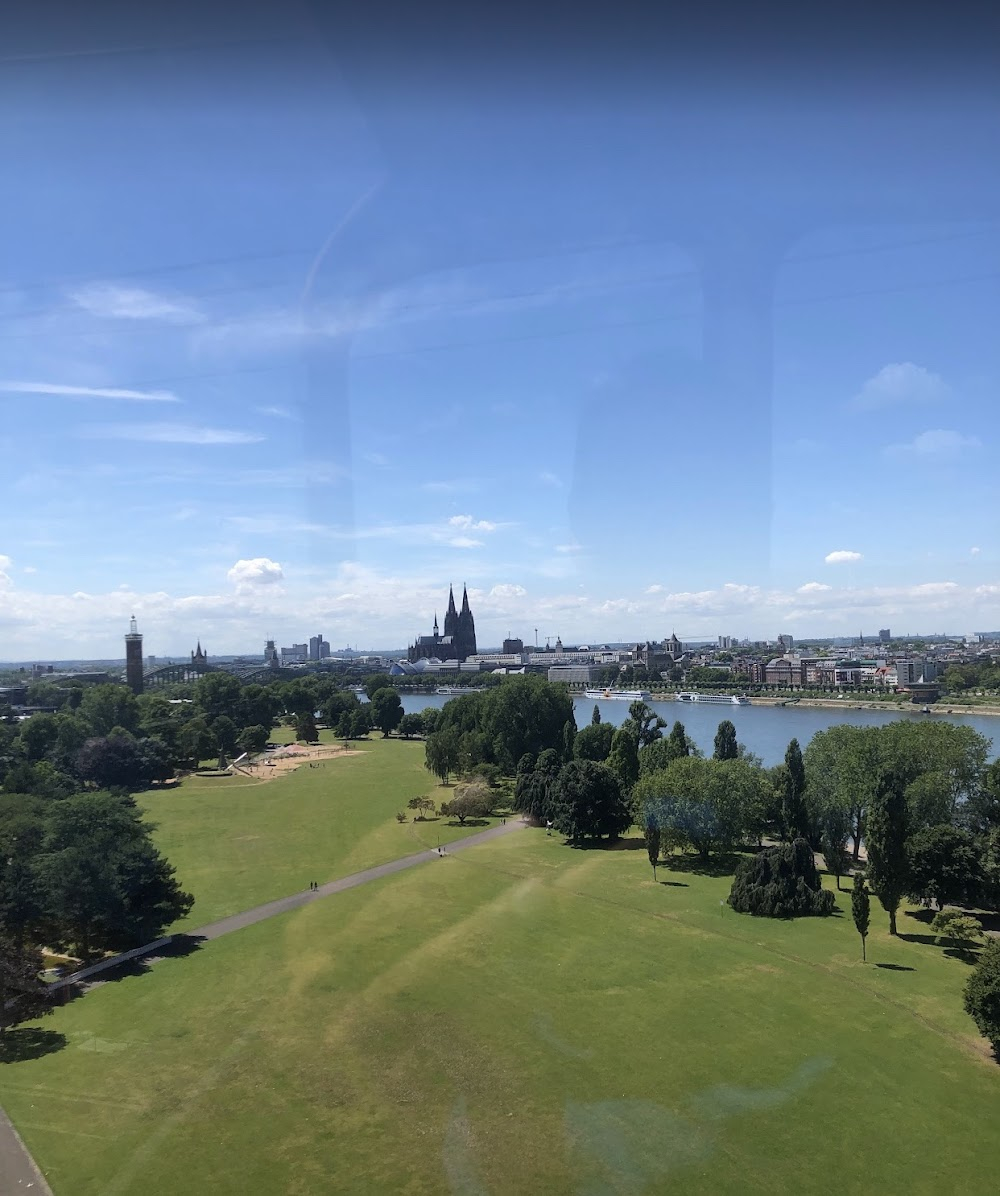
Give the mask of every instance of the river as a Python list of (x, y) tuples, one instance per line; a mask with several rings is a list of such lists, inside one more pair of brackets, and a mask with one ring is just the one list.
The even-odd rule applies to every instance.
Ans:
[[(840, 723), (862, 726), (880, 726), (900, 718), (941, 720), (972, 727), (992, 741), (1000, 729), (1000, 716), (922, 714), (915, 712), (884, 711), (768, 706), (736, 706), (684, 703), (668, 700), (647, 703), (671, 725), (679, 718), (688, 733), (706, 755), (711, 755), (719, 721), (729, 718), (736, 727), (738, 740), (770, 766), (782, 762), (790, 738), (797, 738), (803, 750), (814, 734)], [(442, 707), (450, 696), (433, 694), (402, 694), (402, 702), (405, 712), (418, 712), (429, 706)], [(617, 725), (627, 718), (629, 703), (622, 701), (596, 701), (603, 721)], [(577, 726), (582, 727), (591, 722), (594, 699), (574, 698)], [(1000, 742), (994, 742), (990, 754), (994, 758), (1000, 750)]]

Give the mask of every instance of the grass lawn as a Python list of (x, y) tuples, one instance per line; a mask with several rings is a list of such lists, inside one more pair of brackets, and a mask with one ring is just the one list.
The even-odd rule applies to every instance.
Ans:
[(310, 880), (322, 883), (414, 852), (463, 837), (483, 827), (451, 827), (446, 819), (413, 823), (411, 811), (405, 824), (396, 823), (395, 815), (411, 797), (428, 793), (438, 805), (452, 796), (452, 789), (440, 786), (423, 765), (424, 743), (374, 737), (350, 745), (360, 754), (327, 760), (314, 769), (302, 767), (280, 778), (264, 782), (239, 777), (188, 777), (176, 788), (138, 795), (148, 817), (158, 825), (156, 844), (175, 867), (181, 884), (194, 894), (197, 902), (189, 918), (174, 928), (194, 927), (308, 887)]
[[(664, 1192), (994, 1193), (1000, 1164), (1000, 1067), (987, 1057), (959, 998), (968, 966), (927, 941), (887, 938), (884, 915), (874, 901), (868, 965), (862, 965), (846, 893), (837, 918), (774, 923), (719, 910), (729, 879), (664, 868), (654, 886), (643, 850), (574, 851), (540, 831), (528, 830), (311, 905), (91, 992), (45, 1020), (44, 1029), (66, 1036), (63, 1049), (0, 1067), (0, 1098), (59, 1196), (285, 1193), (639, 1194)], [(902, 913), (902, 932), (921, 934), (921, 924)]]

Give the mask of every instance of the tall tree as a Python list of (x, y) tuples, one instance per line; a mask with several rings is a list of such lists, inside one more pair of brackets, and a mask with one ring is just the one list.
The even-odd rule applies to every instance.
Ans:
[(563, 760), (567, 762), (573, 759), (574, 753), (574, 743), (577, 732), (574, 720), (567, 720), (563, 727), (562, 748)]
[(889, 933), (896, 936), (896, 915), (901, 900), (906, 891), (909, 871), (906, 847), (908, 805), (907, 807), (905, 779), (895, 772), (886, 770), (878, 778), (866, 820), (866, 843), (868, 855), (868, 876), (872, 890), (879, 899), (889, 916)]
[(393, 687), (384, 687), (375, 691), (371, 698), (372, 717), (374, 725), (382, 731), (384, 739), (388, 737), (390, 733), (398, 727), (403, 717), (403, 710), (401, 698)]
[(601, 723), (601, 713), (598, 704), (595, 702), (593, 709), (591, 721), (591, 725), (597, 725)]
[(655, 818), (647, 818), (643, 829), (649, 862), (653, 868), (655, 878), (655, 868), (660, 855), (662, 836), (661, 830)]
[(451, 773), (457, 768), (460, 756), (460, 735), (455, 727), (447, 727), (427, 736), (425, 743), (425, 755), (426, 767), (446, 785)]
[(241, 684), (238, 678), (227, 672), (209, 672), (200, 677), (195, 686), (194, 693), (194, 703), (209, 724), (221, 715), (233, 717), (241, 696)]
[(79, 714), (90, 724), (92, 736), (107, 736), (116, 726), (134, 733), (139, 727), (140, 709), (134, 695), (125, 685), (101, 684), (88, 688), (81, 699)]
[(587, 838), (617, 838), (631, 824), (632, 815), (616, 775), (607, 765), (589, 761), (571, 761), (561, 769), (553, 787), (552, 797), (555, 827), (573, 843)]
[(946, 904), (973, 903), (978, 900), (983, 879), (979, 845), (967, 831), (947, 824), (921, 830), (913, 835), (906, 844), (908, 860), (908, 894), (918, 900), (936, 902), (940, 911)]
[(296, 739), (308, 743), (317, 742), (319, 737), (314, 716), (311, 712), (306, 712), (297, 716), (296, 720), (295, 729)]
[(371, 700), (376, 692), (385, 688), (393, 688), (392, 681), (388, 674), (382, 673), (377, 673), (366, 678), (364, 685), (366, 696)]
[(607, 759), (607, 764), (617, 778), (624, 793), (629, 794), (639, 777), (639, 761), (636, 737), (624, 724), (615, 731), (612, 738), (610, 752)]
[(991, 1042), (996, 1056), (1000, 1060), (1000, 941), (992, 937), (981, 953), (978, 964), (967, 981), (964, 993), (964, 1004), (966, 1011), (974, 1020), (981, 1034)]
[(610, 753), (615, 729), (610, 723), (599, 723), (586, 725), (575, 737), (573, 747), (573, 754), (575, 759), (588, 759), (600, 762), (606, 761)]
[(50, 996), (45, 992), (40, 977), (43, 961), (41, 952), (31, 945), (0, 936), (0, 1042), (8, 1029), (25, 1021), (33, 1020), (52, 1012), (53, 1007)]
[(865, 881), (865, 874), (859, 871), (855, 873), (852, 894), (852, 912), (853, 920), (862, 942), (863, 962), (866, 962), (866, 954), (865, 945), (870, 923), (870, 901)]
[(786, 836), (790, 840), (798, 837), (809, 838), (809, 819), (805, 802), (806, 774), (801, 750), (797, 739), (793, 738), (789, 743), (784, 758), (786, 768), (785, 787), (782, 797), (782, 819)]
[(685, 727), (679, 720), (675, 720), (667, 740), (672, 746), (674, 758), (678, 758), (690, 755), (691, 744), (687, 736)]
[(638, 747), (642, 748), (661, 738), (663, 728), (667, 727), (665, 720), (643, 701), (639, 700), (631, 703), (629, 707), (629, 719), (635, 724)]
[(210, 723), (210, 729), (215, 738), (216, 748), (220, 754), (231, 754), (238, 744), (239, 730), (234, 720), (227, 715), (219, 715)]
[(714, 741), (714, 759), (720, 761), (737, 759), (739, 755), (739, 747), (735, 727), (731, 720), (721, 720)]

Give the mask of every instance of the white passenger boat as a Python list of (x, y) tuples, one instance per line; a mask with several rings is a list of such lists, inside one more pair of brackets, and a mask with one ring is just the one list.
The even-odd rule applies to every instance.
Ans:
[(583, 693), (586, 698), (601, 700), (648, 701), (652, 698), (651, 691), (641, 690), (598, 689), (588, 689)]
[(730, 705), (750, 705), (750, 699), (744, 695), (705, 694), (691, 691), (681, 691), (675, 695), (675, 701)]

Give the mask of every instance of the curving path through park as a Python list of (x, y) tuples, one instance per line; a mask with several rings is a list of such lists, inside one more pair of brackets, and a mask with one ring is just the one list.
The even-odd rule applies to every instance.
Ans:
[[(439, 849), (428, 849), (322, 884), (315, 891), (310, 889), (254, 907), (186, 933), (185, 937), (206, 942), (309, 904), (315, 901), (436, 859), (441, 859), (521, 829), (530, 824), (517, 819), (499, 824)], [(33, 1196), (52, 1196), (51, 1189), (4, 1111), (0, 1107), (0, 1196), (31, 1192)], [(144, 958), (146, 963), (154, 963), (158, 957), (152, 954)]]

